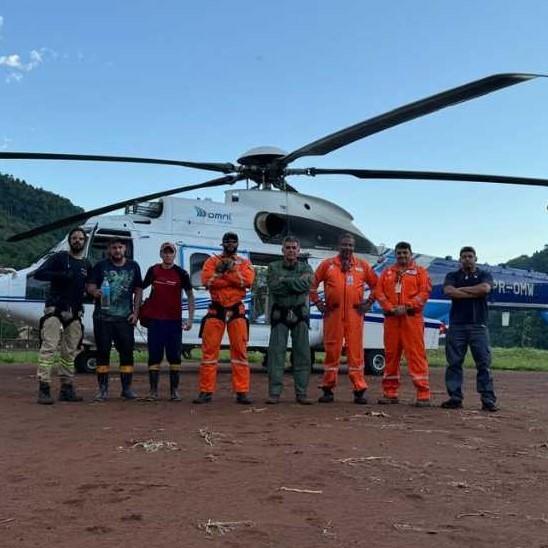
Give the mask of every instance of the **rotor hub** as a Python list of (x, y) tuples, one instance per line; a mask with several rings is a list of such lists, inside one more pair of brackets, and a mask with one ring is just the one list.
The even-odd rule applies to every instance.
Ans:
[(260, 147), (252, 148), (246, 152), (237, 160), (240, 165), (247, 166), (253, 166), (264, 167), (268, 166), (287, 155), (288, 153), (277, 147), (271, 146), (262, 146)]

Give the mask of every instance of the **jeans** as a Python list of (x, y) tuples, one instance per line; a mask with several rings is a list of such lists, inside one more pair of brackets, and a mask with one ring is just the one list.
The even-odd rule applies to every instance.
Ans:
[(496, 402), (492, 377), (490, 368), (491, 364), (491, 355), (489, 343), (489, 336), (487, 326), (472, 324), (450, 326), (447, 336), (445, 350), (448, 364), (445, 377), (447, 392), (452, 400), (462, 401), (463, 363), (469, 345), (477, 370), (477, 391), (480, 395), (482, 403), (489, 404)]

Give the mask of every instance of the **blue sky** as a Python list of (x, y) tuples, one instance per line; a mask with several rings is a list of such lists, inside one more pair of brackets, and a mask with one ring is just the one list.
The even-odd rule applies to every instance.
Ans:
[[(0, 146), (3, 150), (130, 155), (205, 161), (233, 161), (250, 147), (268, 144), (290, 151), (331, 132), (425, 96), (496, 72), (548, 73), (548, 1), (401, 1), (396, 2), (279, 0), (275, 2), (239, 1), (102, 1), (89, 2), (7, 0), (0, 7)], [(460, 245), (475, 244), (481, 259), (493, 263), (544, 248), (548, 241), (548, 189), (470, 183), (363, 181), (349, 177), (291, 178), (298, 190), (334, 201), (350, 211), (365, 234), (377, 244), (409, 240), (417, 251), (441, 256), (457, 254)], [(461, 171), (548, 178), (548, 78), (521, 84), (385, 131), (325, 156), (300, 159), (293, 167), (340, 167)], [(183, 169), (106, 164), (0, 161), (0, 172), (13, 174), (32, 184), (63, 195), (87, 209), (129, 197), (211, 178), (209, 173)], [(222, 189), (198, 194), (222, 201)]]

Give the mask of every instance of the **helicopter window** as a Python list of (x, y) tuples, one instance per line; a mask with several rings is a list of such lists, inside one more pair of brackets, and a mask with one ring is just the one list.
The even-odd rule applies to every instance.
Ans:
[(50, 286), (50, 282), (36, 280), (35, 277), (36, 270), (27, 274), (26, 279), (25, 298), (28, 300), (46, 300), (49, 294)]
[(105, 259), (107, 256), (107, 251), (108, 243), (114, 236), (124, 238), (126, 245), (126, 256), (129, 260), (133, 258), (133, 242), (130, 233), (125, 231), (110, 231), (108, 233), (101, 233), (101, 231), (97, 231), (94, 235), (90, 243), (88, 250), (88, 259), (91, 263), (93, 265), (99, 261)]
[[(260, 323), (262, 324), (269, 323), (269, 315), (267, 312), (269, 308), (267, 283), (266, 285), (268, 267), (265, 265), (259, 265), (254, 263), (255, 275), (255, 279), (251, 290), (253, 295), (249, 311), (250, 315), (250, 321), (254, 323)], [(278, 257), (273, 256), (274, 259), (278, 259)]]
[(191, 285), (196, 288), (199, 287), (203, 287), (201, 280), (201, 273), (203, 266), (205, 262), (211, 255), (204, 253), (193, 253), (190, 258), (190, 273)]

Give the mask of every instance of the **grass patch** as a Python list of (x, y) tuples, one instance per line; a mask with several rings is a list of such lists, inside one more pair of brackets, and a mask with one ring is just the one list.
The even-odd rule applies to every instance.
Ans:
[[(496, 370), (544, 371), (548, 371), (548, 351), (534, 348), (523, 348), (515, 347), (513, 348), (492, 348), (492, 367)], [(428, 359), (431, 367), (446, 367), (445, 351), (442, 347), (439, 350), (428, 350)], [(465, 367), (470, 368), (475, 368), (474, 361), (469, 350), (465, 359)]]
[[(500, 370), (541, 371), (548, 371), (548, 350), (543, 350), (532, 348), (492, 348), (493, 360), (493, 369)], [(38, 364), (38, 352), (33, 350), (17, 350), (15, 351), (0, 351), (0, 364)], [(446, 363), (444, 348), (427, 351), (430, 367), (445, 367)], [(249, 363), (258, 364), (263, 363), (263, 353), (252, 350), (249, 354)], [(136, 350), (135, 355), (135, 362), (140, 364), (147, 363), (147, 352), (143, 350)], [(476, 368), (471, 355), (468, 351), (465, 361), (465, 368)], [(201, 349), (193, 349), (191, 355), (191, 361), (199, 361), (201, 356)], [(230, 354), (228, 350), (221, 350), (220, 361), (225, 362), (230, 362)], [(324, 353), (316, 352), (316, 364), (323, 363)], [(117, 354), (113, 352), (111, 359), (112, 365), (118, 365)]]

